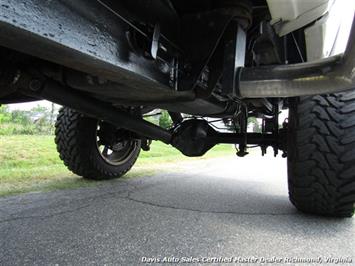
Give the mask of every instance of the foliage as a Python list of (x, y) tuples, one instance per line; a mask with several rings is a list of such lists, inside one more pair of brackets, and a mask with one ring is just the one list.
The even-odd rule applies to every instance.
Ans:
[(158, 116), (146, 116), (148, 117), (144, 117), (144, 121), (145, 120), (156, 125), (159, 125), (159, 118), (156, 117)]
[[(261, 125), (257, 118), (255, 117), (249, 117), (248, 120), (248, 129), (252, 128), (252, 132), (257, 133), (261, 133)], [(230, 119), (227, 119), (223, 121), (226, 127), (229, 131), (234, 131), (232, 132), (239, 131), (240, 129), (239, 123), (234, 125)]]
[(27, 125), (32, 123), (30, 116), (28, 113), (28, 112), (20, 110), (15, 110), (10, 112), (11, 120), (7, 122), (11, 122), (16, 124)]
[(261, 130), (261, 126), (256, 117), (249, 117), (248, 120), (248, 125), (251, 125), (252, 127), (253, 132), (257, 133), (261, 133), (262, 129)]
[(11, 119), (11, 115), (10, 115), (8, 106), (4, 105), (1, 105), (0, 108), (0, 123), (2, 123), (9, 122)]
[(54, 133), (54, 121), (56, 110), (53, 104), (51, 110), (39, 105), (33, 108), (29, 111), (17, 110), (10, 110), (8, 106), (4, 105), (0, 107), (0, 135), (49, 135)]
[(36, 132), (36, 128), (34, 124), (29, 124), (25, 125), (21, 124), (13, 123), (8, 122), (10, 123), (1, 123), (0, 126), (0, 135), (4, 136), (17, 135), (34, 135), (38, 132)]
[(168, 112), (166, 111), (162, 111), (162, 112), (159, 119), (159, 126), (163, 127), (163, 128), (167, 129), (171, 128), (172, 124), (172, 121)]

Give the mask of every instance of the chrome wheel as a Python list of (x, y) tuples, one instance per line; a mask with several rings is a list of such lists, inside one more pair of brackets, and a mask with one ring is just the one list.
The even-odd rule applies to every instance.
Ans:
[(125, 163), (130, 160), (132, 156), (135, 156), (136, 150), (140, 148), (136, 139), (133, 139), (129, 132), (125, 130), (121, 129), (115, 129), (110, 126), (101, 122), (99, 122), (97, 126), (97, 131), (96, 138), (97, 148), (100, 155), (108, 164), (115, 166), (121, 165)]

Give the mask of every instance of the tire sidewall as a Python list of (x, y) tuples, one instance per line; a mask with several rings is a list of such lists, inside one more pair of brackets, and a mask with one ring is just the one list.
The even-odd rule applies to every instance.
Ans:
[[(90, 162), (87, 162), (100, 172), (102, 176), (114, 178), (122, 175), (128, 171), (133, 165), (136, 161), (140, 153), (141, 147), (141, 140), (135, 140), (136, 147), (129, 157), (125, 162), (119, 165), (114, 165), (110, 164), (106, 161), (102, 157), (97, 146), (97, 120), (93, 118), (82, 116), (79, 122), (78, 126), (78, 130), (80, 135), (79, 142), (81, 154), (81, 158), (88, 158)], [(97, 173), (93, 173), (93, 179), (95, 174), (97, 175)]]

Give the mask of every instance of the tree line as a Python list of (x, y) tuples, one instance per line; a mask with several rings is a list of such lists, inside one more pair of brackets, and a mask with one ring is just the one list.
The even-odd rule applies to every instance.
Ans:
[[(55, 126), (55, 122), (59, 107), (53, 104), (52, 104), (51, 108), (39, 105), (28, 111), (20, 110), (12, 110), (6, 105), (0, 106), (0, 135), (50, 135), (54, 134)], [(172, 127), (173, 123), (167, 111), (162, 110), (157, 115), (144, 118), (147, 120), (164, 128), (168, 129)], [(248, 125), (252, 127), (253, 132), (261, 132), (260, 124), (256, 118), (249, 118)], [(226, 129), (235, 130), (235, 126), (228, 123), (225, 123)]]
[(8, 105), (4, 105), (0, 106), (0, 135), (49, 135), (54, 134), (54, 125), (58, 109), (54, 104), (49, 108), (38, 105), (30, 110), (29, 111), (19, 110), (11, 110)]

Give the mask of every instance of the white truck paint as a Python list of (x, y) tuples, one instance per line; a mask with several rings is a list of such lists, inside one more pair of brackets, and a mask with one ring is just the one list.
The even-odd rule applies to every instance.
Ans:
[(305, 35), (307, 55), (307, 61), (313, 61), (317, 60), (338, 54), (343, 53), (345, 50), (354, 16), (355, 10), (355, 0), (267, 0), (272, 18), (271, 23), (280, 37), (288, 34), (309, 24), (314, 23), (305, 29)]
[(355, 0), (336, 0), (330, 8), (327, 14), (317, 21), (311, 26), (305, 29), (305, 36), (307, 52), (307, 61), (313, 61), (342, 53), (345, 51), (352, 24), (355, 11)]
[(270, 11), (272, 18), (271, 24), (274, 25), (277, 32), (281, 37), (308, 24), (319, 18), (325, 14), (328, 10), (330, 0), (267, 0)]

